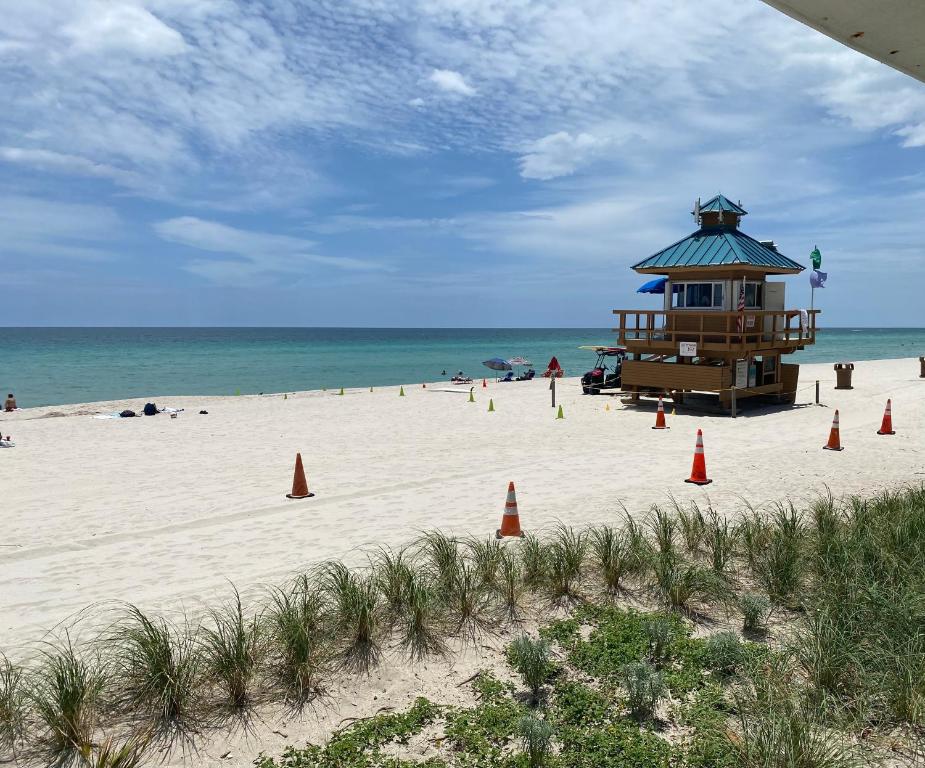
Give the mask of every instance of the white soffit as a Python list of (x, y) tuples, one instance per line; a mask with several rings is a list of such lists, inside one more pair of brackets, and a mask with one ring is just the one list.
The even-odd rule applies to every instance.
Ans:
[(925, 0), (763, 0), (769, 5), (855, 50), (886, 64), (925, 83)]

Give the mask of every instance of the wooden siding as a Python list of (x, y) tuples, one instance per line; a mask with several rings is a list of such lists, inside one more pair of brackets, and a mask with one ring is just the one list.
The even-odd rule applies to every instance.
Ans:
[(622, 372), (622, 387), (649, 387), (666, 390), (715, 392), (731, 385), (731, 369), (725, 366), (697, 365), (628, 360), (623, 363)]

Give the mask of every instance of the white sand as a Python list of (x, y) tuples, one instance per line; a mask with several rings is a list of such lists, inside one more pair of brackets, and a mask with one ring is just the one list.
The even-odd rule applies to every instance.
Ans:
[[(83, 627), (104, 623), (122, 600), (148, 609), (197, 611), (230, 595), (230, 580), (249, 596), (310, 564), (332, 557), (360, 560), (362, 546), (405, 543), (419, 530), (438, 527), (466, 534), (490, 535), (499, 524), (508, 480), (515, 480), (523, 527), (535, 530), (559, 520), (580, 524), (617, 519), (621, 503), (636, 514), (672, 495), (712, 502), (722, 513), (734, 514), (746, 499), (757, 505), (787, 497), (799, 501), (830, 488), (837, 495), (925, 481), (925, 383), (915, 359), (857, 363), (854, 391), (835, 391), (832, 365), (803, 365), (796, 409), (753, 408), (738, 419), (683, 411), (669, 418), (670, 431), (653, 431), (654, 409), (624, 407), (617, 398), (582, 396), (575, 380), (558, 383), (566, 419), (555, 420), (547, 380), (477, 387), (475, 405), (464, 395), (427, 390), (410, 383), (401, 399), (396, 388), (288, 395), (151, 399), (161, 405), (187, 408), (179, 417), (95, 420), (88, 414), (141, 406), (144, 401), (30, 409), (0, 416), (0, 432), (12, 435), (16, 448), (0, 450), (0, 648), (16, 659), (27, 656), (46, 631), (67, 625), (83, 610)], [(338, 712), (323, 717), (324, 726), (303, 723), (288, 739), (271, 732), (297, 726), (266, 725), (258, 742), (243, 746), (234, 740), (234, 759), (217, 758), (230, 747), (220, 738), (193, 763), (248, 765), (258, 749), (273, 750), (326, 730), (353, 712), (374, 713), (384, 699), (401, 707), (415, 695), (439, 690), (447, 666), (435, 663), (414, 672), (387, 666), (362, 683), (363, 693), (341, 688)], [(708, 470), (715, 483), (702, 489), (687, 483), (697, 427), (704, 429)], [(301, 450), (315, 499), (287, 501), (295, 452)], [(835, 407), (841, 408), (842, 453), (823, 451)], [(877, 436), (886, 397), (892, 397), (896, 436)], [(458, 660), (454, 680), (463, 680), (478, 664)], [(821, 379), (823, 408), (812, 405), (814, 379)], [(488, 397), (494, 398), (496, 413), (487, 413)]]
[[(533, 530), (559, 519), (579, 524), (614, 518), (621, 502), (635, 513), (671, 495), (709, 499), (723, 512), (734, 512), (743, 497), (756, 504), (788, 496), (800, 500), (829, 486), (836, 495), (925, 480), (925, 380), (919, 379), (917, 359), (857, 363), (854, 390), (837, 392), (831, 365), (802, 366), (798, 403), (812, 403), (812, 380), (821, 378), (823, 407), (752, 411), (739, 418), (681, 413), (669, 419), (670, 431), (652, 431), (653, 411), (622, 406), (617, 398), (582, 396), (574, 380), (559, 383), (566, 419), (554, 420), (547, 380), (477, 387), (475, 405), (462, 394), (428, 391), (410, 383), (402, 399), (395, 388), (290, 395), (154, 399), (160, 404), (187, 408), (176, 420), (165, 416), (97, 421), (86, 414), (142, 405), (140, 401), (23, 410), (0, 416), (0, 431), (11, 434), (17, 447), (0, 451), (2, 537), (0, 551), (0, 649), (36, 640), (43, 632), (87, 605), (127, 599), (145, 607), (195, 604), (229, 592), (229, 579), (242, 588), (280, 580), (304, 566), (331, 557), (358, 557), (350, 551), (368, 544), (402, 544), (420, 530), (433, 527), (484, 535), (497, 528), (508, 480), (516, 481), (523, 525)], [(703, 489), (687, 484), (696, 428), (704, 428), (708, 469), (715, 483)], [(295, 451), (301, 451), (315, 499), (287, 501)], [(843, 453), (822, 452), (835, 407), (841, 408)], [(876, 436), (887, 395), (893, 398), (895, 437)], [(497, 412), (487, 413), (488, 396), (493, 397)]]
[[(582, 396), (574, 379), (559, 384), (566, 419), (555, 420), (547, 380), (477, 387), (475, 405), (462, 394), (434, 392), (409, 384), (402, 399), (395, 388), (289, 395), (153, 399), (160, 405), (187, 408), (176, 420), (164, 416), (99, 421), (86, 414), (142, 405), (144, 401), (30, 409), (0, 416), (0, 431), (11, 434), (17, 447), (1, 450), (0, 647), (9, 653), (89, 605), (125, 600), (147, 608), (183, 605), (188, 609), (229, 594), (229, 580), (244, 589), (281, 580), (308, 564), (332, 557), (359, 558), (359, 546), (404, 543), (418, 531), (432, 527), (487, 536), (498, 526), (508, 480), (515, 480), (523, 527), (534, 530), (560, 519), (576, 524), (615, 519), (621, 504), (638, 513), (671, 495), (709, 500), (721, 511), (732, 515), (744, 498), (756, 504), (788, 497), (799, 500), (830, 487), (837, 495), (925, 481), (925, 380), (919, 378), (917, 359), (857, 363), (852, 391), (836, 391), (832, 365), (802, 366), (797, 409), (757, 409), (737, 418), (678, 412), (666, 432), (651, 431), (654, 410), (626, 407), (617, 398)], [(704, 429), (708, 471), (714, 483), (702, 489), (687, 483), (697, 427)], [(314, 499), (287, 501), (296, 450), (302, 453)], [(841, 408), (842, 453), (823, 451), (835, 407)], [(892, 396), (896, 436), (877, 436), (886, 396)], [(815, 378), (822, 379), (822, 407), (811, 406)], [(487, 413), (488, 397), (494, 398), (496, 413)]]

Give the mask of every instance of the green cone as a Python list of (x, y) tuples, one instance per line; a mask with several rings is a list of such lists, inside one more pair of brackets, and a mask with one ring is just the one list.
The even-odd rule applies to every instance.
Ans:
[(402, 397), (406, 396), (405, 395), (404, 390), (402, 385), (400, 388), (399, 396)]
[(490, 398), (488, 410), (488, 412), (494, 412), (495, 410), (493, 403), (493, 399)]
[(558, 407), (557, 416), (556, 414), (556, 419), (564, 419), (564, 414), (562, 405), (560, 404)]

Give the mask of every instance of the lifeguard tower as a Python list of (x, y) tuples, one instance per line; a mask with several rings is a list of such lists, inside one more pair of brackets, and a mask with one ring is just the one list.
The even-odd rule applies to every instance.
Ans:
[(730, 405), (735, 387), (735, 398), (776, 394), (781, 400), (794, 402), (800, 366), (781, 362), (782, 358), (815, 342), (817, 310), (785, 309), (785, 283), (767, 278), (800, 273), (805, 268), (779, 252), (772, 241), (757, 241), (738, 229), (742, 217), (748, 214), (743, 207), (720, 194), (701, 205), (698, 199), (692, 212), (698, 227), (695, 232), (631, 267), (640, 274), (657, 276), (638, 291), (664, 295), (664, 307), (658, 310), (612, 310), (618, 318), (618, 343), (626, 347), (629, 356), (622, 367), (622, 389), (636, 399), (645, 394), (669, 395), (681, 400), (686, 392), (716, 393), (724, 408)]

